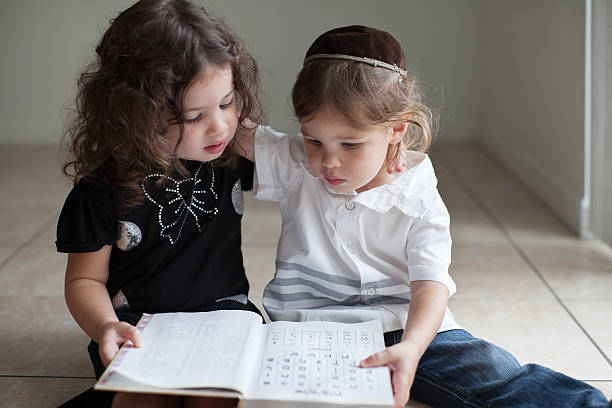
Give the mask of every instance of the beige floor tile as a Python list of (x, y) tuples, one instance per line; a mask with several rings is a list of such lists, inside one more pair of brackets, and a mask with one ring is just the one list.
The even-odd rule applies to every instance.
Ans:
[(570, 311), (602, 350), (611, 361), (612, 359), (612, 325), (610, 325), (610, 316), (612, 312), (612, 298), (605, 300), (565, 300), (564, 302)]
[(270, 321), (263, 307), (262, 301), (263, 297), (263, 291), (268, 282), (274, 277), (275, 268), (276, 250), (276, 246), (249, 246), (245, 245), (243, 248), (244, 263), (246, 272), (250, 286), (249, 298), (259, 309), (263, 313), (266, 320)]
[(475, 184), (495, 184), (513, 177), (500, 164), (499, 162), (488, 154), (478, 145), (474, 143), (448, 143), (435, 146), (434, 155), (437, 161), (446, 166), (450, 173), (458, 172), (462, 179)]
[(612, 369), (593, 345), (561, 306), (555, 300), (541, 299), (520, 299), (516, 300), (498, 299), (450, 299), (450, 307), (459, 323), (475, 336), (489, 341), (511, 352), (522, 364), (537, 363), (579, 379), (602, 380), (612, 380)]
[(56, 237), (57, 222), (59, 215), (59, 211), (58, 213), (52, 214), (47, 223), (41, 228), (33, 239), (28, 243), (28, 247), (31, 248), (48, 249), (54, 251), (56, 251), (55, 243)]
[(29, 211), (30, 214), (37, 215), (45, 215), (49, 212), (59, 212), (61, 209), (70, 190), (69, 186), (56, 189), (55, 191), (44, 191), (33, 186), (29, 186), (21, 191), (12, 191), (5, 190), (0, 193), (0, 210), (4, 211), (11, 208), (22, 208)]
[(8, 184), (0, 189), (0, 210), (4, 211), (14, 207), (27, 209), (30, 215), (39, 216), (39, 213), (45, 214), (49, 211), (59, 211), (61, 209), (71, 187), (68, 181), (52, 180), (28, 180), (28, 184)]
[(0, 206), (0, 231), (3, 231), (0, 235), (0, 246), (15, 249), (19, 247), (34, 237), (40, 230), (55, 214), (56, 210), (47, 206), (46, 208), (33, 208), (22, 202), (18, 202), (13, 205), (9, 206), (4, 205)]
[(274, 203), (266, 202), (254, 200), (247, 192), (245, 195), (245, 209), (242, 224), (242, 241), (244, 246), (265, 246), (276, 245), (281, 231), (281, 217), (279, 207)]
[(0, 246), (0, 265), (5, 262), (8, 257), (15, 251), (15, 248), (8, 247), (4, 247)]
[[(65, 157), (56, 146), (43, 146), (13, 147), (3, 146), (0, 150), (0, 185), (4, 186), (5, 184), (12, 188), (18, 188), (21, 186), (33, 186), (44, 188), (55, 188), (52, 184), (59, 185), (65, 182), (66, 178), (61, 172), (61, 165)], [(22, 165), (27, 162), (27, 166)]]
[(63, 297), (64, 291), (64, 276), (66, 264), (66, 255), (57, 253), (53, 248), (45, 248), (27, 247), (9, 260), (0, 272), (0, 296), (35, 297)]
[(475, 195), (479, 201), (486, 205), (490, 209), (494, 211), (506, 209), (529, 209), (535, 207), (541, 207), (542, 203), (513, 176), (505, 171), (499, 171), (492, 179), (490, 174), (484, 179), (480, 178), (475, 180), (461, 177), (468, 182), (471, 194)]
[(84, 377), (93, 376), (93, 370), (86, 349), (89, 339), (76, 324), (69, 313), (63, 299), (34, 299), (0, 298), (0, 348), (3, 352), (3, 356), (0, 360), (0, 374), (7, 375), (75, 376)]
[(570, 299), (574, 298), (589, 299), (597, 298), (604, 299), (612, 299), (612, 249), (596, 241), (583, 241), (575, 238), (564, 243), (532, 244), (521, 244), (522, 249), (560, 297)]
[(93, 379), (67, 378), (24, 378), (6, 377), (0, 379), (0, 406), (14, 408), (54, 408), (91, 387), (94, 383)]
[(69, 190), (71, 182), (61, 174), (60, 165), (62, 159), (57, 147), (3, 147), (0, 151), (0, 211), (3, 215), (0, 219), (0, 230), (4, 231), (0, 239), (0, 246), (9, 246), (16, 248), (30, 238), (55, 214), (59, 212)]
[(607, 398), (612, 401), (612, 381), (586, 381), (587, 383), (603, 392), (603, 393), (606, 397)]
[(453, 242), (457, 242), (477, 244), (482, 242), (487, 243), (495, 242), (498, 243), (506, 242), (507, 239), (502, 232), (481, 209), (452, 174), (447, 174), (439, 178), (439, 182), (438, 189), (449, 211), (451, 222), (451, 234)]
[(579, 238), (569, 230), (548, 208), (541, 206), (533, 206), (531, 207), (524, 207), (497, 209), (493, 211), (494, 216), (512, 239), (520, 245), (527, 244), (541, 244), (545, 245), (557, 243), (562, 244), (575, 241)]
[(463, 187), (469, 189), (471, 197), (475, 196), (487, 209), (511, 236), (517, 240), (524, 241), (548, 242), (552, 239), (559, 240), (575, 237), (561, 221), (537, 198), (497, 161), (476, 145), (470, 144), (450, 144), (443, 146), (439, 149), (444, 160), (452, 159), (452, 169), (457, 173), (452, 175), (468, 185)]
[(453, 246), (453, 253), (450, 273), (457, 285), (457, 298), (472, 298), (476, 297), (487, 298), (553, 298), (553, 296), (543, 283), (518, 254), (514, 248), (507, 243), (495, 243), (475, 245), (461, 241)]
[(469, 244), (476, 245), (492, 243), (503, 244), (508, 242), (507, 238), (499, 228), (484, 214), (479, 209), (470, 210), (453, 208), (449, 206), (451, 237), (454, 243)]
[(478, 210), (476, 203), (457, 179), (452, 173), (447, 173), (442, 175), (438, 175), (438, 190), (444, 201), (447, 206), (457, 209)]
[(251, 291), (257, 294), (261, 294), (265, 286), (274, 276), (275, 270), (276, 248), (275, 246), (260, 247), (244, 246), (243, 249), (244, 262), (247, 275), (251, 287)]

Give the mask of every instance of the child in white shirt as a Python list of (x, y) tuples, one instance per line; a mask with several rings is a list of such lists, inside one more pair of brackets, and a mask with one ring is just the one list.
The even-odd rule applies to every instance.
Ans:
[(310, 47), (293, 89), (292, 101), (302, 129), (300, 137), (289, 137), (262, 126), (241, 136), (242, 154), (256, 163), (256, 198), (278, 202), (282, 213), (282, 232), (278, 243), (275, 278), (265, 288), (263, 304), (272, 320), (323, 320), (355, 322), (377, 319), (382, 320), (387, 349), (362, 361), (362, 366), (388, 365), (391, 370), (396, 406), (404, 406), (410, 397), (440, 407), (609, 407), (602, 393), (586, 384), (538, 365), (521, 366), (510, 353), (486, 341), (474, 338), (457, 324), (447, 306), (448, 297), (457, 290), (448, 273), (451, 244), (448, 212), (436, 188), (437, 182), (430, 159), (425, 153), (431, 144), (433, 122), (430, 110), (422, 103), (416, 83), (405, 70), (405, 58), (400, 45), (389, 33), (364, 26), (348, 26), (323, 33)]

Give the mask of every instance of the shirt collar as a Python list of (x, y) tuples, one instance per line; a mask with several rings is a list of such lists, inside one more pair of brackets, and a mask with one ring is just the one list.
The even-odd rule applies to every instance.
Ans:
[(431, 160), (425, 153), (415, 152), (407, 152), (405, 157), (408, 163), (415, 163), (405, 169), (390, 183), (376, 187), (356, 195), (354, 200), (375, 211), (381, 213), (389, 211), (392, 207), (396, 207), (406, 215), (420, 217), (424, 215), (436, 190), (437, 181)]

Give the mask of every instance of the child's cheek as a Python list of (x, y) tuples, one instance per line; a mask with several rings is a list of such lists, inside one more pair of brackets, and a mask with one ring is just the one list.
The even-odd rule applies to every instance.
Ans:
[(308, 161), (311, 169), (316, 176), (320, 176), (321, 174), (321, 158), (319, 154), (311, 148), (306, 147), (305, 149)]

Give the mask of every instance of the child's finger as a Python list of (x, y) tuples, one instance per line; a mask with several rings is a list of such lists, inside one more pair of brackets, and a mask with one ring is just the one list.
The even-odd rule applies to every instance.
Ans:
[(409, 391), (408, 378), (404, 375), (398, 372), (394, 372), (392, 376), (392, 386), (394, 394), (394, 401), (395, 407), (404, 407), (407, 403), (409, 399)]
[(127, 340), (131, 340), (134, 346), (138, 348), (142, 346), (141, 336), (140, 332), (136, 327), (124, 322), (121, 322), (116, 329), (119, 336)]
[(360, 367), (372, 367), (381, 366), (386, 364), (392, 361), (392, 356), (388, 349), (384, 350), (376, 353), (366, 358), (360, 362)]
[(111, 343), (103, 343), (99, 345), (99, 355), (103, 365), (107, 367), (114, 357), (118, 350), (117, 344)]

